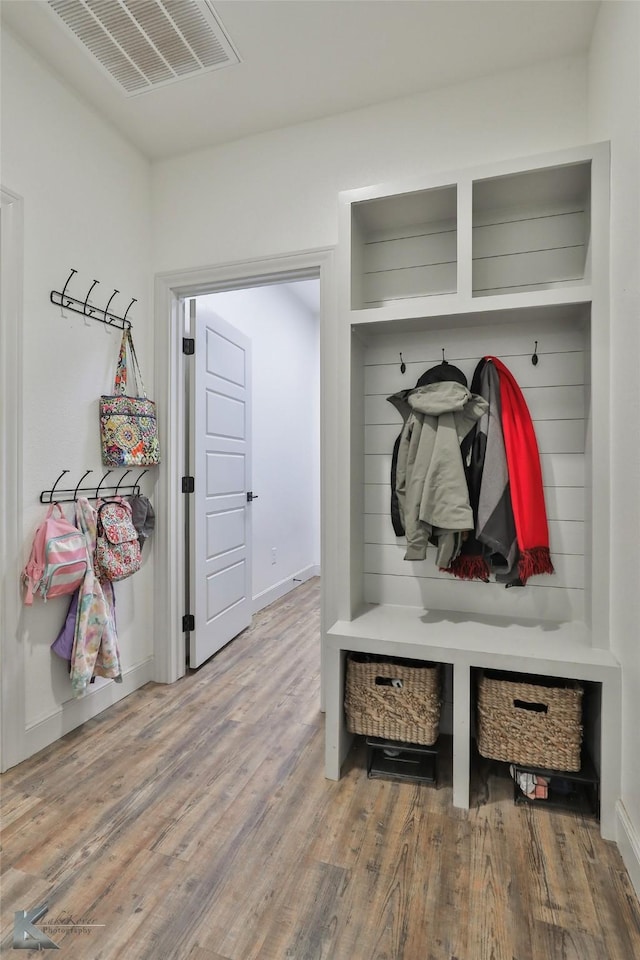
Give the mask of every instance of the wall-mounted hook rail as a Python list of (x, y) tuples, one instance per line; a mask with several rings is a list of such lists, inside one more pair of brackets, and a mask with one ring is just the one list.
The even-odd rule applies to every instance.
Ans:
[(129, 311), (137, 299), (133, 297), (123, 317), (111, 312), (110, 307), (114, 298), (120, 291), (115, 288), (104, 309), (91, 305), (89, 298), (94, 289), (100, 281), (94, 279), (83, 301), (66, 293), (69, 285), (77, 270), (72, 268), (61, 292), (52, 289), (50, 299), (53, 304), (110, 326), (114, 326), (120, 329), (131, 329), (132, 325), (131, 321), (127, 318)]
[(91, 501), (106, 497), (139, 495), (141, 491), (140, 480), (149, 470), (143, 469), (134, 481), (124, 485), (124, 480), (131, 470), (126, 470), (118, 480), (116, 484), (105, 485), (105, 481), (113, 471), (108, 469), (97, 485), (90, 487), (83, 487), (82, 483), (93, 470), (88, 470), (83, 474), (75, 488), (57, 488), (62, 477), (70, 471), (63, 469), (50, 490), (45, 490), (40, 493), (40, 502), (46, 504), (58, 502), (75, 502), (79, 496), (84, 496)]

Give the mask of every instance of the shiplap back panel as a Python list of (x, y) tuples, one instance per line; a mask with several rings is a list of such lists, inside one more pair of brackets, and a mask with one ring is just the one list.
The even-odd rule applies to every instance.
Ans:
[(370, 306), (390, 300), (455, 292), (456, 286), (457, 233), (455, 221), (440, 221), (382, 231), (372, 234), (364, 244), (362, 252), (363, 286), (363, 305)]
[(588, 235), (588, 217), (585, 209), (548, 210), (543, 213), (522, 209), (519, 220), (505, 219), (508, 215), (499, 210), (491, 215), (485, 214), (473, 229), (473, 289), (475, 294), (488, 295), (511, 289), (536, 289), (573, 281), (580, 281), (584, 278)]
[(474, 295), (485, 296), (508, 291), (540, 290), (582, 282), (585, 276), (590, 226), (590, 164), (584, 163), (475, 182), (473, 188), (473, 251), (472, 282)]
[[(364, 595), (367, 602), (419, 606), (484, 615), (493, 614), (556, 621), (585, 619), (585, 444), (586, 422), (585, 383), (585, 331), (583, 323), (569, 318), (565, 324), (557, 320), (525, 325), (509, 324), (373, 337), (365, 351), (364, 388), (364, 443), (365, 459), (362, 507), (364, 514)], [(463, 371), (470, 383), (480, 357), (494, 354), (506, 364), (521, 388), (533, 420), (540, 454), (552, 556), (556, 574), (532, 578), (525, 588), (507, 588), (500, 584), (461, 581), (439, 571), (435, 564), (435, 549), (429, 547), (425, 561), (404, 561), (405, 539), (395, 537), (390, 519), (390, 476), (392, 447), (402, 425), (400, 415), (386, 398), (400, 389), (412, 388), (420, 375), (442, 360), (442, 349), (447, 360)], [(400, 369), (399, 352), (408, 366), (404, 376)], [(530, 362), (537, 341), (538, 364)]]
[(388, 301), (452, 293), (456, 291), (457, 266), (455, 261), (442, 261), (431, 264), (403, 267), (364, 273), (363, 282), (364, 305), (368, 307), (380, 305)]
[(488, 296), (506, 291), (548, 289), (564, 285), (568, 282), (582, 282), (584, 277), (586, 251), (583, 243), (575, 246), (560, 247), (553, 245), (545, 249), (478, 259), (474, 255), (472, 272), (473, 294)]
[[(486, 296), (512, 290), (546, 289), (584, 281), (587, 260), (589, 221), (587, 210), (571, 208), (540, 211), (524, 209), (518, 214), (501, 211), (483, 214), (472, 230), (472, 286), (475, 295)], [(363, 306), (375, 306), (390, 301), (455, 292), (457, 276), (457, 236), (455, 223), (427, 224), (389, 230), (365, 241), (361, 250), (362, 296)]]

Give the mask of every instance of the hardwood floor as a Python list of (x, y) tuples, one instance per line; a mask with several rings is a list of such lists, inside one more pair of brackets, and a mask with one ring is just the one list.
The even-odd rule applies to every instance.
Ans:
[(149, 685), (3, 776), (2, 953), (12, 953), (13, 913), (47, 902), (50, 910), (39, 925), (59, 918), (105, 925), (79, 931), (48, 931), (68, 960), (504, 960), (638, 960), (640, 956), (640, 909), (615, 844), (601, 840), (596, 822), (571, 814), (513, 805), (510, 782), (492, 774), (475, 788), (475, 803), (469, 812), (452, 808), (450, 771), (444, 762), (440, 787), (367, 779), (361, 747), (353, 751), (340, 782), (326, 781), (323, 774), (323, 718), (319, 710), (318, 580), (306, 583), (255, 617), (253, 626), (201, 668), (172, 686)]

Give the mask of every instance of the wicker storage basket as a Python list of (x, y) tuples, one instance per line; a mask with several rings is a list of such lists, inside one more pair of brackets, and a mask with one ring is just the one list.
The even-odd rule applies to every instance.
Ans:
[(582, 687), (575, 681), (544, 678), (507, 678), (501, 673), (488, 672), (481, 673), (478, 684), (477, 711), (477, 740), (479, 753), (484, 757), (542, 768), (576, 772), (581, 766), (582, 724)]
[(345, 709), (348, 731), (355, 733), (408, 743), (431, 745), (438, 739), (440, 712), (440, 671), (438, 665), (419, 661), (397, 659), (352, 653), (348, 655), (345, 696)]

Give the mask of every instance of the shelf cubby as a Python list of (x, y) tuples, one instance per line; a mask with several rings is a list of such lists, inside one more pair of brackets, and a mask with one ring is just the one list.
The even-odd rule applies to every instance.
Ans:
[(588, 265), (590, 221), (590, 197), (591, 163), (587, 162), (556, 166), (504, 176), (479, 180), (473, 182), (473, 260), (472, 275), (473, 295), (482, 297), (507, 292), (523, 292), (584, 283)]
[(455, 185), (360, 201), (352, 205), (352, 309), (359, 309), (382, 305), (387, 302), (456, 292), (457, 270), (457, 228), (456, 189)]

